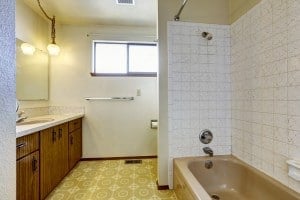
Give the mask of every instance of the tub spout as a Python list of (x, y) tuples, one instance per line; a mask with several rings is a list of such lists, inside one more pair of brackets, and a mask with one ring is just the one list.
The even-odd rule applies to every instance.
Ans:
[(211, 158), (213, 155), (213, 150), (209, 147), (204, 147), (203, 149), (204, 153), (208, 154)]

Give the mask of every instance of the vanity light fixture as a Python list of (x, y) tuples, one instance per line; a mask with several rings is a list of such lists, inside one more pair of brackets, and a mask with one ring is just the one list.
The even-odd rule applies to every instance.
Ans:
[(60, 50), (60, 47), (56, 44), (55, 40), (56, 36), (55, 23), (55, 16), (54, 16), (51, 18), (45, 11), (41, 5), (40, 0), (37, 0), (39, 6), (41, 10), (48, 20), (49, 19), (51, 22), (51, 37), (52, 41), (47, 47), (47, 48), (49, 55), (55, 56), (59, 54)]
[(36, 50), (34, 46), (28, 43), (22, 43), (21, 45), (21, 49), (23, 53), (23, 54), (28, 55), (33, 55), (35, 51)]

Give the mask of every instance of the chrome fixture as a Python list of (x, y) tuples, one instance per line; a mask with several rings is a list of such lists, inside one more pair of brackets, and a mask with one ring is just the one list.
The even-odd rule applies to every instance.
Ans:
[(176, 21), (179, 21), (180, 19), (180, 15), (188, 0), (184, 0), (184, 1), (178, 12), (174, 17), (175, 22)]
[(19, 108), (19, 102), (16, 98), (16, 114), (18, 112)]
[(210, 160), (206, 160), (205, 163), (205, 168), (207, 169), (211, 169), (213, 166), (213, 162)]
[(45, 16), (47, 19), (51, 21), (51, 37), (52, 41), (51, 42), (47, 47), (47, 49), (50, 55), (58, 55), (60, 51), (60, 47), (57, 45), (55, 41), (56, 37), (55, 22), (56, 22), (55, 17), (54, 15), (52, 18), (45, 12), (45, 11), (41, 5), (40, 0), (37, 0), (39, 8), (40, 8), (42, 12)]
[(22, 111), (19, 111), (20, 105), (18, 100), (16, 100), (16, 123), (20, 122), (27, 118), (28, 117), (23, 117), (22, 115), (26, 112)]
[(16, 123), (22, 122), (23, 120), (27, 119), (27, 116), (24, 116), (22, 115), (26, 113), (23, 111), (17, 111), (17, 114)]
[(213, 137), (213, 135), (211, 131), (207, 129), (203, 130), (202, 130), (199, 135), (199, 140), (204, 144), (208, 144), (212, 141)]
[(84, 99), (89, 101), (90, 100), (117, 100), (130, 101), (134, 100), (134, 97), (88, 97), (86, 98)]
[(204, 147), (203, 149), (204, 153), (209, 155), (211, 158), (213, 155), (213, 150), (209, 147)]
[(212, 40), (213, 36), (211, 33), (207, 32), (202, 32), (202, 37), (208, 40)]

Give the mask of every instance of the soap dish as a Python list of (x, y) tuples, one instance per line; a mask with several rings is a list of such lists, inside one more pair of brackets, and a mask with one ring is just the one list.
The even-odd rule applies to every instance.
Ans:
[(289, 167), (289, 170), (288, 175), (292, 178), (298, 181), (300, 181), (300, 161), (298, 160), (290, 160), (286, 161)]

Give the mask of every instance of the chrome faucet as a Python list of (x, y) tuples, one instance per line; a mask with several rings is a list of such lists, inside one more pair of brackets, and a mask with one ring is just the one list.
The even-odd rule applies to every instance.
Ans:
[(19, 111), (20, 105), (19, 101), (16, 99), (16, 123), (18, 123), (28, 118), (26, 117), (28, 116), (21, 116), (26, 113), (23, 111)]
[(22, 121), (28, 118), (26, 117), (28, 116), (24, 116), (22, 115), (26, 113), (23, 111), (18, 111), (17, 113), (17, 117), (16, 121), (17, 123)]
[(203, 149), (204, 153), (208, 154), (211, 158), (213, 155), (213, 150), (209, 147), (204, 147)]

